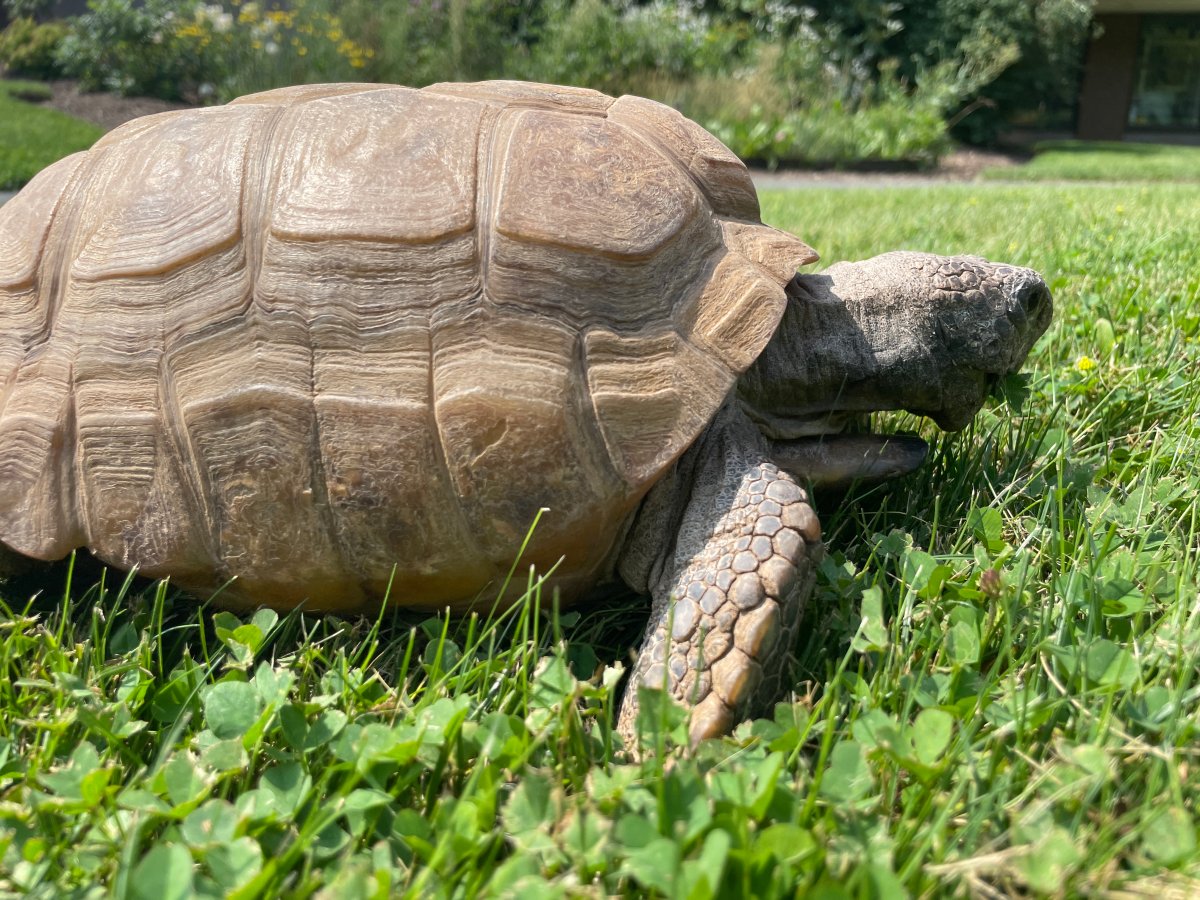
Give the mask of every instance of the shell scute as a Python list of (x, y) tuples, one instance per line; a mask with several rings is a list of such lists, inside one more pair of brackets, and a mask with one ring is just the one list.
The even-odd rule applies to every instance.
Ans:
[(624, 95), (614, 103), (609, 111), (609, 117), (615, 121), (625, 123), (669, 149), (689, 172), (719, 214), (754, 221), (759, 219), (760, 211), (756, 190), (745, 166), (738, 157), (705, 130), (672, 108), (648, 99)]
[(496, 228), (504, 237), (592, 254), (602, 254), (621, 259), (644, 259), (654, 254), (679, 233), (698, 212), (696, 190), (670, 160), (642, 142), (627, 129), (603, 119), (565, 115), (542, 110), (521, 110), (515, 114), (502, 163), (504, 175), (498, 188)]
[(281, 183), (271, 218), (271, 233), (282, 238), (325, 241), (342, 239), (421, 244), (468, 232), (474, 227), (476, 143), (483, 108), (479, 103), (394, 87), (317, 100), (292, 108), (289, 131), (301, 138), (288, 144), (280, 161)]
[(73, 282), (160, 276), (237, 243), (241, 236), (242, 172), (247, 147), (271, 111), (254, 108), (226, 111), (226, 115), (165, 116), (157, 127), (146, 129), (98, 151), (80, 205), (82, 212), (74, 237), (69, 271)]
[(675, 332), (644, 335), (627, 335), (600, 328), (590, 329), (584, 338), (589, 392), (612, 464), (635, 489), (644, 490), (661, 474), (703, 429), (732, 387), (736, 376), (709, 354), (694, 348)]

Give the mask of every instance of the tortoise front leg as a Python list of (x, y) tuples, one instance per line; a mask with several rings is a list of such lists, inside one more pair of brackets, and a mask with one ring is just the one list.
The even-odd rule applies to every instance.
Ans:
[(792, 668), (792, 646), (805, 601), (810, 592), (821, 547), (819, 522), (802, 487), (769, 460), (764, 440), (738, 410), (725, 411), (700, 445), (692, 448), (680, 468), (694, 467), (674, 549), (653, 589), (651, 620), (618, 719), (618, 730), (631, 747), (636, 736), (637, 687), (665, 688), (673, 698), (691, 708), (689, 732), (692, 743), (729, 732), (737, 723), (779, 699)]

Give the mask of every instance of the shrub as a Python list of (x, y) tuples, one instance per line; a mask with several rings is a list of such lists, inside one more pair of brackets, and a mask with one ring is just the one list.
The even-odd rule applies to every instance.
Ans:
[(805, 0), (820, 21), (846, 35), (854, 35), (856, 57), (871, 81), (885, 60), (897, 60), (901, 76), (916, 81), (924, 72), (951, 62), (973, 68), (980, 75), (955, 104), (971, 114), (963, 117), (957, 131), (972, 140), (989, 139), (1005, 119), (1033, 109), (1052, 117), (1069, 110), (1078, 88), (1079, 69), (1092, 17), (1092, 3), (1087, 0), (934, 0), (923, 3), (899, 3), (892, 0)]
[(713, 34), (706, 19), (692, 12), (689, 6), (663, 0), (642, 6), (609, 3), (604, 0), (550, 0), (547, 20), (529, 51), (529, 57), (517, 66), (524, 77), (539, 81), (587, 86), (613, 94), (634, 91), (647, 75), (678, 79), (690, 77), (713, 62), (718, 54), (706, 51)]
[(38, 24), (32, 18), (22, 17), (13, 20), (0, 34), (0, 69), (5, 75), (48, 80), (59, 76), (61, 71), (56, 58), (58, 46), (68, 33), (67, 26), (59, 22)]
[(970, 80), (971, 71), (948, 65), (925, 71), (916, 84), (900, 77), (895, 62), (885, 63), (874, 79), (862, 79), (859, 65), (829, 62), (851, 58), (836, 51), (837, 33), (801, 27), (786, 41), (760, 39), (746, 49), (754, 58), (741, 69), (719, 78), (701, 76), (658, 95), (708, 127), (742, 158), (774, 166), (784, 163), (806, 165), (843, 165), (861, 162), (933, 165), (950, 146), (944, 114)]
[(87, 13), (75, 19), (71, 32), (59, 45), (58, 60), (65, 74), (79, 79), (83, 89), (106, 90), (128, 95), (145, 95), (178, 100), (202, 80), (202, 61), (188, 46), (175, 39), (175, 30), (179, 22), (191, 17), (195, 5), (185, 0), (146, 0), (135, 5), (133, 0), (89, 0)]
[(790, 112), (782, 116), (766, 114), (760, 107), (753, 107), (742, 116), (706, 121), (707, 125), (727, 146), (744, 159), (765, 164), (773, 168), (781, 164), (813, 166), (841, 166), (859, 163), (898, 163), (933, 166), (950, 145), (945, 123), (939, 111), (927, 105), (915, 107), (909, 100), (891, 99), (851, 109), (836, 101)]
[(50, 6), (52, 0), (4, 0), (0, 4), (8, 14), (10, 20), (25, 18), (35, 19)]
[(355, 42), (371, 52), (364, 73), (369, 80), (419, 87), (439, 81), (514, 77), (508, 61), (515, 52), (518, 56), (545, 21), (546, 8), (543, 4), (511, 0), (348, 0), (335, 6)]
[(195, 87), (200, 99), (226, 101), (242, 94), (293, 84), (359, 80), (375, 51), (362, 47), (347, 35), (342, 19), (322, 7), (295, 0), (285, 9), (277, 5), (265, 10), (255, 1), (228, 7), (215, 4), (193, 7), (190, 16), (178, 19), (173, 32), (173, 44), (198, 61), (199, 84)]

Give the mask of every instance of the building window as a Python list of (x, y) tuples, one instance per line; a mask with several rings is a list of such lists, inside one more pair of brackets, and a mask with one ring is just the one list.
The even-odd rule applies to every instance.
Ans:
[(1200, 15), (1145, 15), (1143, 19), (1134, 88), (1128, 123), (1131, 127), (1150, 130), (1200, 130)]

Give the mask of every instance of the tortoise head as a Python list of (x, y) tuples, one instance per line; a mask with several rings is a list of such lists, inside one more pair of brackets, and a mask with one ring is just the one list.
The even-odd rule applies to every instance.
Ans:
[[(946, 430), (964, 429), (1001, 379), (1017, 371), (1052, 318), (1052, 300), (1043, 278), (1031, 269), (994, 263), (973, 256), (947, 257), (911, 252), (892, 252), (856, 263), (839, 263), (818, 274), (797, 275), (788, 286), (789, 302), (781, 324), (768, 346), (739, 383), (739, 393), (751, 415), (769, 438), (781, 441), (840, 433), (850, 420), (870, 411), (903, 409), (929, 418)], [(902, 452), (903, 442), (894, 442), (893, 450), (905, 456), (897, 471), (906, 471), (920, 462), (915, 443)]]

